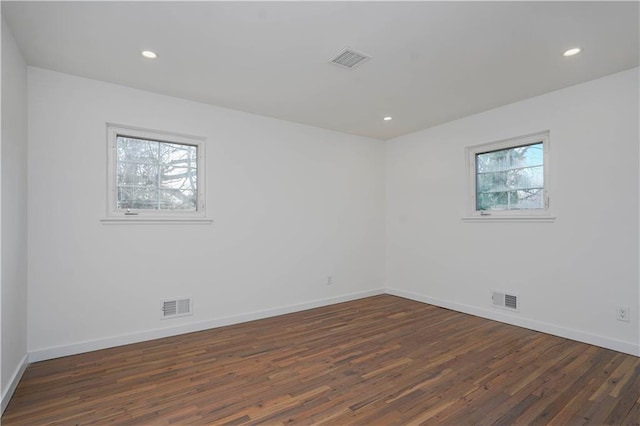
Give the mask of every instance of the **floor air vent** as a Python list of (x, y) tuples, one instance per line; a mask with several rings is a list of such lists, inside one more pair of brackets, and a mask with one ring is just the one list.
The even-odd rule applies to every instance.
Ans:
[(166, 300), (162, 302), (161, 314), (161, 318), (164, 319), (173, 318), (183, 316), (192, 315), (192, 298), (182, 298), (178, 299)]
[(363, 63), (372, 57), (370, 56), (347, 47), (342, 50), (335, 56), (328, 61), (331, 63), (350, 70), (354, 68), (358, 65)]
[(515, 311), (519, 311), (518, 296), (516, 295), (493, 291), (492, 294), (492, 300), (493, 306), (510, 310)]

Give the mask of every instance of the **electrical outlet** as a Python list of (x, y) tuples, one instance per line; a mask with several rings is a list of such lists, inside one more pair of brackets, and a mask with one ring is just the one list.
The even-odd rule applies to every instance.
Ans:
[(628, 322), (630, 321), (629, 316), (629, 307), (627, 306), (617, 306), (616, 311), (616, 320)]
[(333, 278), (332, 276), (328, 276), (327, 278), (326, 285), (332, 285), (333, 283)]

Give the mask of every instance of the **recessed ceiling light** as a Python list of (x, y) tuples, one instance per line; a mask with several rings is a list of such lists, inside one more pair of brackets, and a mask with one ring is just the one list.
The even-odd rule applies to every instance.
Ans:
[(387, 116), (383, 118), (384, 121), (388, 121), (392, 120), (392, 117), (391, 116)]
[(141, 55), (146, 58), (151, 59), (156, 59), (158, 56), (158, 54), (152, 51), (148, 50), (143, 50), (142, 52), (141, 50)]
[(575, 47), (577, 48), (573, 48), (566, 50), (563, 54), (563, 56), (567, 57), (569, 56), (573, 56), (581, 52), (581, 48)]

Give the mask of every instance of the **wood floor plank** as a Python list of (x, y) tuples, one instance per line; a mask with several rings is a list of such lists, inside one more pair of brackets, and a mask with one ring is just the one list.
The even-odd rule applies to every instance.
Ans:
[(180, 425), (227, 424), (231, 425), (282, 424), (310, 425), (535, 424), (640, 424), (640, 358), (392, 296), (383, 295), (282, 316), (41, 362), (29, 365), (1, 420), (4, 425), (104, 425)]
[(632, 408), (627, 415), (620, 424), (627, 426), (636, 425), (640, 425), (640, 397), (637, 398)]

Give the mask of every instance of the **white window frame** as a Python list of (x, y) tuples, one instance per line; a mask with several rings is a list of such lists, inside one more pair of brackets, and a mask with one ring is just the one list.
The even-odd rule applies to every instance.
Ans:
[[(466, 147), (465, 152), (468, 179), (466, 195), (466, 215), (462, 220), (474, 222), (508, 222), (512, 221), (535, 222), (553, 222), (555, 218), (550, 211), (550, 157), (551, 149), (549, 131), (545, 131), (536, 133), (478, 145)], [(514, 148), (543, 142), (543, 169), (544, 187), (543, 191), (544, 207), (540, 209), (502, 210), (481, 211), (477, 209), (476, 199), (477, 195), (476, 178), (477, 180), (476, 155), (489, 152)]]
[[(101, 220), (105, 223), (159, 223), (163, 222), (170, 223), (179, 222), (208, 223), (213, 222), (206, 217), (205, 188), (206, 183), (205, 162), (206, 156), (205, 152), (206, 138), (122, 125), (107, 122), (108, 161), (107, 174), (107, 217)], [(117, 168), (116, 153), (118, 136), (125, 136), (162, 142), (196, 146), (197, 150), (197, 204), (196, 211), (165, 210), (131, 209), (123, 210), (117, 208)]]

